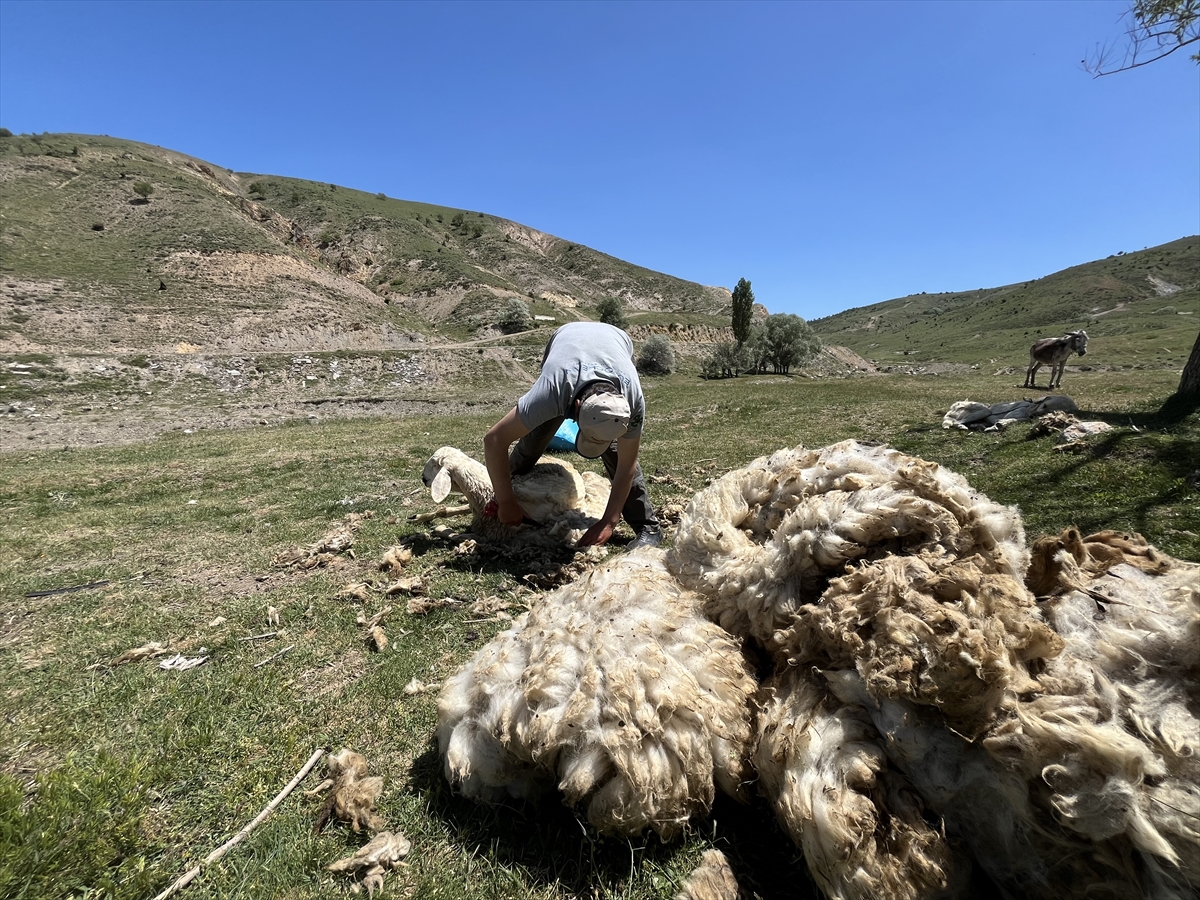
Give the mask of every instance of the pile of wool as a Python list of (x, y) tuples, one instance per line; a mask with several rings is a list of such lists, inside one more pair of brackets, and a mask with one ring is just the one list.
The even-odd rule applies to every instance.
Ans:
[(781, 824), (800, 848), (819, 887), (827, 897), (839, 900), (911, 900), (941, 896), (952, 886), (961, 886), (970, 870), (969, 863), (955, 856), (941, 834), (922, 817), (924, 805), (910, 783), (889, 762), (880, 737), (866, 711), (857, 704), (843, 704), (833, 697), (820, 674), (804, 667), (785, 667), (763, 684), (758, 722), (759, 738), (754, 758), (762, 793), (769, 799)]
[(447, 779), (468, 796), (484, 800), (534, 796), (556, 785), (567, 803), (585, 805), (589, 820), (599, 831), (632, 834), (650, 827), (664, 837), (674, 836), (693, 816), (708, 813), (717, 787), (736, 798), (747, 779), (752, 695), (756, 686), (735, 640), (703, 617), (701, 599), (680, 587), (663, 566), (663, 551), (651, 548), (626, 555), (539, 599), (528, 612), (476, 653), (464, 668), (444, 684), (438, 703), (438, 738)]
[(914, 555), (926, 551), (958, 560), (973, 555), (981, 572), (1021, 578), (1029, 560), (1018, 510), (997, 504), (972, 489), (963, 477), (943, 467), (884, 447), (845, 441), (826, 448), (782, 450), (723, 476), (693, 498), (679, 524), (667, 565), (685, 586), (706, 596), (708, 613), (731, 633), (751, 637), (775, 656), (782, 651), (775, 633), (792, 625), (798, 609), (821, 598), (830, 579), (843, 574), (848, 563), (899, 554)]
[(776, 641), (792, 665), (818, 666), (824, 670), (855, 669), (864, 680), (871, 696), (907, 700), (939, 709), (947, 725), (972, 738), (989, 726), (1005, 696), (1037, 688), (1028, 664), (1059, 653), (1064, 642), (1042, 618), (1034, 599), (1020, 580), (998, 571), (977, 553), (964, 559), (927, 550), (918, 554), (889, 556), (852, 566), (845, 576), (832, 580), (817, 602), (798, 609), (790, 626), (777, 633)]
[(1104, 532), (1084, 537), (1071, 528), (1057, 537), (1037, 541), (1030, 575), (1040, 594), (1050, 595), (1044, 604), (1045, 616), (1066, 644), (1062, 653), (1047, 661), (1036, 692), (1016, 698), (982, 742), (989, 753), (1030, 782), (1032, 802), (1042, 815), (1089, 842), (1094, 867), (1114, 896), (1192, 897), (1200, 890), (1200, 566), (1165, 556), (1136, 535)]

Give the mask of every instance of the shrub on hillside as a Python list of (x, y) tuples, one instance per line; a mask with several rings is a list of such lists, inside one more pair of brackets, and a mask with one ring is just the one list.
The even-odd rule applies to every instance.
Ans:
[(618, 298), (614, 297), (604, 297), (597, 306), (597, 314), (599, 321), (623, 329), (627, 328), (628, 322), (624, 314), (622, 306)]
[(141, 202), (148, 202), (150, 196), (154, 191), (153, 187), (149, 182), (143, 181), (133, 184), (133, 192), (139, 196)]
[(675, 363), (674, 352), (669, 340), (665, 335), (654, 335), (645, 342), (636, 363), (639, 372), (652, 375), (662, 375), (669, 374), (674, 371)]
[(505, 334), (511, 334), (529, 330), (533, 324), (533, 319), (528, 306), (525, 302), (517, 298), (513, 298), (509, 302), (497, 325)]

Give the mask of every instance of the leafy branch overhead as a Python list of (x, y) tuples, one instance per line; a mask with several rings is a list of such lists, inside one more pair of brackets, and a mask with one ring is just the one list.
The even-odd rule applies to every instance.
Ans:
[[(1137, 68), (1162, 59), (1185, 47), (1200, 42), (1200, 0), (1136, 0), (1122, 18), (1127, 21), (1124, 50), (1120, 51), (1115, 44), (1106, 43), (1098, 47), (1094, 54), (1082, 61), (1084, 69), (1096, 77)], [(1200, 64), (1200, 52), (1191, 55), (1192, 60)]]

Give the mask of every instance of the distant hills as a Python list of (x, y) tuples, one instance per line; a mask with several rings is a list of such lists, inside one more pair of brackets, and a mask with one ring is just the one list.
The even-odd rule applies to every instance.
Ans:
[(1186, 360), (1200, 328), (1200, 236), (1192, 236), (1136, 252), (1120, 253), (1022, 283), (963, 292), (912, 295), (844, 311), (809, 323), (827, 343), (843, 345), (883, 366), (905, 366), (931, 361), (1025, 366), (1029, 346), (1039, 337), (1062, 335), (1065, 330), (1086, 329), (1092, 342), (1088, 358), (1074, 361), (1108, 367), (1136, 366), (1179, 369)]
[(484, 337), (512, 298), (524, 300), (543, 324), (593, 317), (595, 305), (605, 296), (618, 296), (631, 316), (645, 324), (727, 326), (731, 296), (726, 288), (702, 286), (621, 261), (595, 250), (486, 213), (401, 200), (333, 185), (271, 175), (237, 173), (178, 152), (108, 137), (48, 134), (0, 137), (0, 183), (3, 187), (0, 227), (0, 300), (10, 312), (0, 319), (0, 352), (170, 352), (180, 345), (214, 353), (405, 349), (417, 344)]
[[(152, 359), (177, 354), (378, 353), (460, 345), (481, 340), (505, 346), (539, 346), (551, 328), (567, 320), (596, 317), (596, 304), (607, 295), (622, 299), (636, 341), (657, 330), (696, 350), (729, 337), (729, 289), (704, 286), (633, 265), (593, 249), (487, 213), (425, 204), (284, 176), (237, 173), (172, 150), (104, 136), (45, 134), (0, 137), (0, 354), (96, 354)], [(828, 357), (853, 369), (855, 352), (885, 370), (906, 371), (935, 362), (1022, 367), (1033, 339), (1085, 327), (1092, 340), (1091, 365), (1180, 368), (1200, 329), (1200, 237), (1194, 236), (1137, 252), (1119, 254), (1023, 283), (956, 293), (919, 294), (852, 309), (810, 323), (825, 342), (854, 351)], [(527, 302), (538, 331), (506, 338), (493, 326), (512, 299)]]

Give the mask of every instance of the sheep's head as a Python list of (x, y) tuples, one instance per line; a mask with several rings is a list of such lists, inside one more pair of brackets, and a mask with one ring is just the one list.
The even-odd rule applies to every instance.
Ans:
[(469, 503), (480, 508), (491, 499), (491, 487), (485, 466), (454, 447), (444, 446), (435, 451), (424, 467), (422, 474), (423, 484), (430, 489), (432, 499), (440, 504), (453, 489), (465, 495)]

